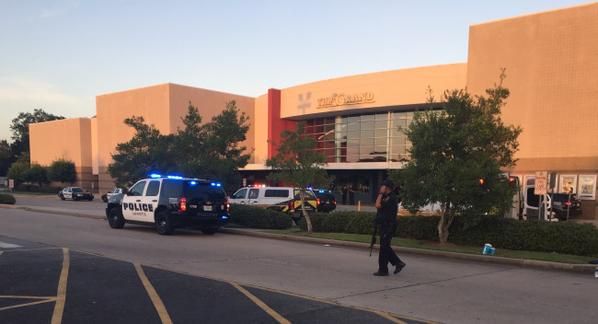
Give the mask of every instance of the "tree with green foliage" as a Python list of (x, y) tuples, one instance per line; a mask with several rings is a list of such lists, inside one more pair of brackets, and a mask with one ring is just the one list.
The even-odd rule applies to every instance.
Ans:
[(286, 130), (282, 132), (277, 154), (267, 161), (266, 165), (272, 168), (274, 172), (269, 177), (270, 179), (283, 182), (300, 189), (301, 211), (302, 215), (305, 219), (308, 233), (312, 232), (312, 226), (311, 219), (305, 208), (306, 191), (309, 186), (318, 186), (328, 184), (328, 177), (327, 173), (323, 168), (326, 163), (325, 156), (314, 150), (316, 146), (315, 138), (305, 135), (303, 123), (299, 123), (295, 131)]
[(24, 173), (23, 177), (25, 181), (26, 182), (39, 184), (37, 185), (41, 188), (43, 184), (48, 183), (47, 171), (46, 168), (45, 168), (40, 165), (35, 163), (30, 165), (29, 169)]
[(13, 156), (10, 148), (10, 144), (5, 140), (1, 140), (0, 143), (0, 176), (5, 176), (7, 173), (10, 166), (13, 161)]
[(135, 129), (135, 135), (127, 142), (118, 144), (116, 148), (116, 153), (112, 155), (113, 161), (108, 168), (109, 173), (116, 181), (118, 186), (127, 187), (133, 184), (133, 182), (145, 177), (152, 172), (171, 172), (176, 171), (176, 156), (173, 155), (171, 147), (173, 140), (172, 135), (162, 135), (158, 129), (153, 125), (149, 125), (145, 124), (144, 118), (135, 116), (125, 119), (125, 124)]
[(65, 117), (45, 112), (43, 109), (34, 109), (33, 113), (25, 112), (19, 113), (16, 118), (13, 119), (10, 128), (12, 132), (12, 136), (11, 151), (14, 159), (25, 153), (29, 153), (30, 150), (29, 145), (29, 124), (62, 119)]
[(76, 180), (76, 168), (74, 162), (68, 160), (62, 159), (57, 160), (53, 161), (47, 170), (47, 176), (49, 181), (52, 181), (66, 183), (74, 183)]
[[(521, 132), (521, 128), (504, 124), (499, 114), (509, 95), (509, 90), (503, 87), (504, 70), (498, 83), (494, 88), (486, 90), (486, 96), (473, 96), (465, 90), (445, 91), (442, 102), (430, 106), (438, 110), (430, 109), (416, 113), (413, 121), (406, 131), (408, 138), (412, 142), (410, 162), (394, 176), (402, 186), (402, 196), (404, 207), (415, 210), (430, 203), (441, 203), (442, 213), (437, 227), (440, 242), (445, 244), (448, 240), (450, 227), (455, 217), (461, 215), (501, 214), (511, 203), (513, 192), (501, 170), (513, 166), (515, 162), (514, 155), (518, 148), (517, 138)], [(430, 95), (430, 103), (435, 102)]]
[(158, 172), (180, 174), (191, 177), (208, 177), (220, 179), (226, 188), (230, 189), (238, 185), (240, 181), (238, 170), (246, 165), (250, 155), (245, 153), (246, 148), (239, 144), (246, 139), (246, 134), (249, 128), (247, 116), (239, 111), (235, 102), (231, 101), (226, 106), (224, 110), (209, 122), (204, 124), (197, 108), (189, 103), (187, 114), (182, 119), (182, 126), (175, 134), (165, 135), (152, 125), (147, 125), (142, 117), (126, 118), (125, 123), (137, 131), (131, 140), (117, 145), (116, 152), (113, 156), (113, 163), (109, 165), (109, 171), (112, 177), (116, 179), (119, 185), (126, 186), (152, 172)]
[(204, 143), (203, 166), (204, 172), (215, 177), (223, 182), (225, 188), (229, 190), (233, 190), (241, 184), (241, 177), (238, 170), (246, 166), (250, 158), (250, 154), (247, 150), (245, 146), (240, 145), (246, 138), (247, 131), (249, 130), (249, 118), (245, 113), (241, 113), (237, 107), (235, 101), (230, 101), (222, 112), (212, 118), (211, 122), (205, 124), (203, 128), (205, 134)]
[(8, 171), (7, 175), (9, 179), (14, 179), (15, 183), (15, 184), (22, 183), (26, 181), (26, 174), (30, 167), (29, 163), (25, 161), (20, 161), (20, 160), (11, 164), (11, 165)]

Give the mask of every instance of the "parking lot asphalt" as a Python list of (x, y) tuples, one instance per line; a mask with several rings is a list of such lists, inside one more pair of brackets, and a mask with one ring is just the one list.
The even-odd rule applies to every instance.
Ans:
[(16, 205), (34, 207), (45, 207), (65, 209), (72, 209), (83, 212), (89, 212), (96, 213), (103, 215), (106, 204), (101, 199), (99, 195), (96, 195), (93, 201), (82, 201), (62, 200), (56, 195), (39, 195), (15, 194), (16, 201)]
[(62, 248), (0, 236), (0, 323), (207, 323), (422, 323), (416, 320), (395, 317), (387, 313), (347, 307), (311, 298), (305, 298), (275, 291), (178, 273)]

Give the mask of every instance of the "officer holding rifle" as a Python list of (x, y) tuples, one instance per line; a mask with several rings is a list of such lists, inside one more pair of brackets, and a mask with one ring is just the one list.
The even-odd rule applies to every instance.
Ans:
[(394, 274), (398, 273), (406, 266), (391, 248), (391, 240), (397, 228), (397, 219), (399, 199), (394, 191), (395, 189), (394, 183), (390, 180), (385, 180), (379, 190), (375, 205), (377, 209), (377, 213), (374, 226), (380, 228), (379, 269), (372, 275), (379, 276), (389, 276), (388, 263), (395, 266)]

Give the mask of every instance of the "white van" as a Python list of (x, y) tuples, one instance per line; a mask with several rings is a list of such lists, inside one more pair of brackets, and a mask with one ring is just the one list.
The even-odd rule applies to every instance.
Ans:
[[(526, 176), (524, 181), (524, 198), (523, 219), (526, 220), (530, 219), (539, 220), (540, 218), (540, 206), (542, 205), (540, 201), (540, 196), (535, 195), (535, 176)], [(547, 214), (542, 213), (544, 221), (550, 221), (554, 222), (559, 221), (555, 214), (552, 210), (552, 200), (551, 195), (547, 194), (542, 197), (543, 207)]]
[[(258, 206), (271, 208), (286, 212), (294, 212), (301, 207), (298, 188), (288, 187), (269, 187), (261, 186), (259, 187), (245, 187), (238, 190), (230, 197), (229, 202), (232, 204), (241, 204)], [(308, 188), (305, 206), (309, 211), (315, 211), (317, 208), (317, 198), (311, 189)]]

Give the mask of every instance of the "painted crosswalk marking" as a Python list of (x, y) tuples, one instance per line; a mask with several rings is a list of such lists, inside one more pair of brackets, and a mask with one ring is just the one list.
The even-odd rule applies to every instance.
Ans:
[(23, 246), (21, 246), (16, 244), (8, 243), (0, 241), (0, 248), (7, 249), (15, 248), (19, 248)]

